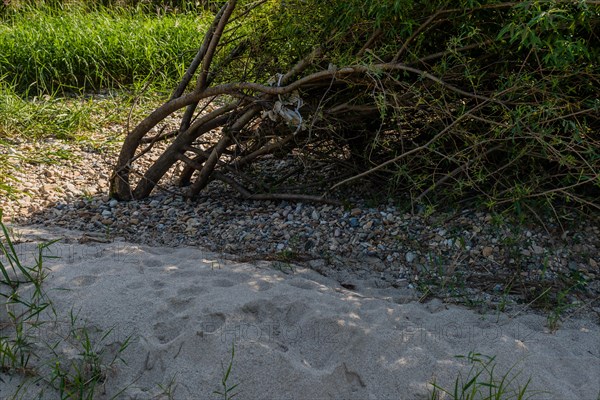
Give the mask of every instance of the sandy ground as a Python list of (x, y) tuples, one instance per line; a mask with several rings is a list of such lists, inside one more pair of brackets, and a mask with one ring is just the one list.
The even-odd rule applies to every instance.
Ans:
[[(313, 271), (295, 267), (278, 270), (269, 262), (237, 263), (222, 260), (218, 255), (197, 249), (148, 247), (121, 242), (78, 244), (78, 232), (40, 231), (21, 229), (23, 243), (17, 246), (25, 260), (31, 261), (33, 244), (49, 239), (63, 238), (50, 249), (61, 258), (46, 261), (49, 274), (45, 286), (54, 305), (59, 323), (45, 326), (42, 338), (61, 337), (61, 330), (69, 331), (69, 312), (78, 313), (78, 324), (85, 324), (98, 340), (106, 358), (130, 336), (132, 342), (122, 355), (128, 364), (114, 364), (96, 398), (142, 399), (165, 398), (159, 385), (166, 387), (172, 382), (172, 396), (176, 399), (211, 399), (220, 387), (223, 362), (227, 367), (234, 342), (235, 357), (229, 383), (237, 384), (238, 399), (426, 399), (434, 379), (442, 387), (450, 388), (459, 372), (466, 376), (471, 365), (455, 356), (475, 352), (496, 357), (495, 376), (519, 373), (514, 383), (523, 385), (531, 378), (528, 393), (539, 399), (598, 399), (600, 395), (600, 328), (596, 321), (571, 319), (563, 323), (558, 332), (548, 332), (545, 317), (528, 313), (482, 315), (468, 309), (444, 304), (436, 300), (423, 304), (408, 300), (414, 295), (397, 290), (367, 290), (360, 293), (344, 289), (336, 282)], [(0, 374), (0, 399), (7, 399), (23, 381), (18, 375)], [(21, 393), (24, 399), (33, 398), (43, 390), (42, 398), (59, 398), (32, 377)], [(77, 352), (63, 342), (56, 350), (66, 359), (77, 359)]]

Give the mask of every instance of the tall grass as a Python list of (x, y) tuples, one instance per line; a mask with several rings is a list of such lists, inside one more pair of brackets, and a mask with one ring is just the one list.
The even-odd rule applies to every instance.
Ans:
[(113, 8), (98, 8), (91, 11), (82, 5), (75, 4), (68, 7), (21, 7), (5, 13), (0, 21), (0, 75), (20, 92), (32, 95), (60, 92), (77, 92), (121, 87), (152, 78), (155, 85), (168, 85), (177, 80), (199, 45), (207, 22), (201, 15), (171, 13), (162, 15), (145, 13), (135, 9)]
[(65, 101), (51, 96), (37, 97), (26, 99), (17, 92), (15, 88), (0, 81), (0, 137), (9, 138), (24, 135), (31, 140), (51, 135), (59, 139), (74, 139), (77, 132), (92, 128), (90, 119), (95, 110), (90, 101), (70, 99), (70, 101)]

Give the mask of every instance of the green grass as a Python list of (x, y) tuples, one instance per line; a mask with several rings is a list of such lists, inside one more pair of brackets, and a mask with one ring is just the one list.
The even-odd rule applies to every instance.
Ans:
[[(84, 3), (53, 7), (45, 5), (6, 8), (0, 15), (0, 195), (15, 196), (14, 174), (17, 158), (33, 163), (53, 163), (69, 155), (52, 154), (53, 149), (48, 149), (48, 153), (29, 154), (18, 143), (42, 140), (49, 137), (69, 141), (85, 141), (95, 148), (119, 138), (107, 138), (99, 134), (102, 127), (112, 123), (121, 125), (127, 120), (129, 107), (134, 104), (135, 96), (145, 90), (144, 98), (137, 102), (140, 114), (146, 112), (160, 102), (175, 84), (199, 45), (206, 22), (203, 16), (191, 13), (149, 14), (136, 9), (94, 7), (91, 11)], [(84, 93), (103, 91), (103, 98), (92, 98)]]
[[(12, 372), (16, 371), (27, 374), (33, 373), (33, 369), (30, 364), (33, 354), (31, 350), (36, 330), (41, 325), (40, 316), (45, 309), (52, 309), (52, 305), (42, 286), (47, 274), (43, 264), (43, 252), (52, 242), (46, 243), (38, 246), (38, 253), (34, 265), (30, 266), (24, 265), (19, 258), (19, 253), (14, 244), (9, 229), (0, 222), (0, 304), (2, 312), (0, 316), (0, 372)], [(2, 220), (2, 214), (0, 210), (0, 221)]]
[[(20, 386), (19, 391), (48, 386), (54, 389), (65, 399), (93, 399), (102, 383), (106, 381), (106, 372), (111, 370), (120, 362), (124, 363), (122, 355), (129, 345), (131, 337), (126, 338), (116, 351), (110, 352), (107, 339), (112, 333), (112, 329), (100, 332), (96, 334), (71, 311), (68, 335), (64, 337), (59, 337), (58, 341), (39, 343), (47, 339), (47, 331), (40, 329), (45, 325), (54, 326), (58, 318), (50, 300), (42, 286), (47, 274), (43, 259), (50, 257), (43, 252), (55, 242), (50, 242), (39, 245), (35, 263), (31, 266), (24, 265), (21, 260), (10, 230), (0, 221), (0, 304), (2, 312), (0, 316), (0, 372), (20, 375), (26, 378), (28, 384)], [(45, 345), (49, 357), (42, 356), (38, 351), (40, 344)], [(74, 353), (80, 357), (65, 359), (66, 353)], [(20, 393), (24, 396), (28, 396), (32, 393)], [(47, 320), (48, 315), (55, 320)], [(64, 352), (65, 347), (71, 352)]]
[(444, 388), (434, 382), (432, 383), (433, 389), (430, 395), (431, 400), (449, 399), (456, 400), (507, 400), (511, 399), (520, 400), (536, 398), (540, 393), (529, 390), (530, 378), (523, 384), (520, 384), (518, 380), (522, 372), (518, 371), (514, 371), (514, 366), (500, 376), (497, 371), (497, 365), (495, 361), (495, 356), (488, 356), (473, 352), (471, 352), (467, 356), (461, 355), (455, 357), (459, 359), (465, 359), (470, 366), (470, 369), (465, 377), (460, 372), (454, 381), (454, 385), (450, 388)]
[(61, 97), (46, 95), (27, 98), (19, 95), (14, 87), (0, 80), (0, 195), (12, 197), (17, 196), (15, 173), (19, 168), (19, 163), (24, 162), (32, 164), (54, 164), (74, 159), (72, 152), (48, 143), (45, 139), (52, 138), (65, 142), (78, 143), (101, 153), (108, 148), (116, 148), (124, 132), (124, 126), (131, 111), (131, 117), (135, 119), (164, 100), (164, 96), (152, 91), (140, 96), (136, 96), (126, 91), (117, 92), (111, 95), (100, 98), (87, 96)]
[[(0, 372), (21, 376), (22, 382), (10, 399), (44, 398), (45, 394), (57, 394), (62, 399), (94, 400), (107, 382), (109, 373), (115, 372), (120, 364), (127, 364), (123, 356), (132, 340), (132, 335), (120, 341), (118, 348), (112, 349), (114, 328), (102, 330), (89, 325), (88, 321), (84, 321), (71, 309), (68, 320), (68, 328), (63, 335), (61, 329), (55, 329), (60, 320), (43, 286), (47, 273), (43, 260), (49, 257), (46, 251), (55, 241), (39, 244), (35, 261), (31, 267), (22, 263), (13, 233), (2, 221), (2, 214), (0, 210)], [(238, 395), (238, 384), (231, 384), (232, 371), (236, 347), (232, 344), (229, 362), (222, 365), (222, 375), (219, 389), (213, 392), (216, 398), (230, 400)], [(176, 384), (174, 376), (166, 385), (158, 385), (164, 397), (172, 399)], [(117, 391), (111, 398), (118, 399), (128, 386)]]
[(131, 85), (151, 78), (157, 86), (166, 86), (176, 81), (200, 44), (206, 24), (205, 17), (194, 14), (181, 14), (153, 15), (130, 9), (116, 8), (103, 8), (93, 11), (88, 10), (81, 6), (74, 5), (62, 8), (24, 7), (4, 15), (0, 20), (0, 75), (19, 92), (31, 95), (88, 91)]
[[(76, 399), (93, 399), (100, 387), (107, 379), (107, 373), (115, 368), (119, 363), (126, 364), (122, 356), (129, 345), (132, 337), (126, 337), (115, 351), (109, 351), (109, 339), (113, 332), (114, 328), (103, 331), (97, 332), (90, 328), (85, 321), (80, 321), (77, 314), (70, 310), (70, 328), (67, 336), (60, 338), (58, 343), (53, 343), (47, 347), (52, 351), (52, 356), (47, 363), (50, 367), (50, 375), (45, 378), (53, 388), (59, 392), (61, 398)], [(64, 360), (65, 347), (71, 352), (78, 354), (78, 358)], [(121, 389), (113, 398), (117, 397), (125, 389)], [(61, 352), (56, 350), (62, 346)]]
[(0, 81), (0, 138), (11, 138), (17, 136), (22, 136), (29, 139), (38, 139), (49, 136), (61, 139), (76, 139), (77, 132), (92, 129), (91, 117), (95, 114), (96, 107), (88, 100), (62, 99), (50, 96), (37, 97), (29, 99), (24, 98), (17, 93), (14, 87)]
[[(152, 91), (137, 96), (134, 91), (119, 91), (101, 97), (95, 96), (60, 97), (56, 95), (46, 95), (30, 97), (21, 96), (14, 86), (0, 80), (0, 146), (11, 146), (11, 140), (18, 138), (22, 141), (36, 141), (50, 137), (66, 141), (92, 141), (99, 133), (100, 128), (110, 125), (123, 125), (127, 120), (131, 111), (134, 119), (147, 112), (165, 99), (160, 93)], [(102, 141), (106, 141), (107, 137), (101, 137)]]
[(232, 343), (231, 356), (230, 360), (226, 368), (222, 363), (222, 370), (221, 389), (213, 391), (213, 394), (224, 400), (230, 400), (237, 396), (240, 393), (235, 391), (239, 384), (237, 383), (233, 385), (229, 383), (233, 366), (233, 362), (235, 357), (235, 343)]

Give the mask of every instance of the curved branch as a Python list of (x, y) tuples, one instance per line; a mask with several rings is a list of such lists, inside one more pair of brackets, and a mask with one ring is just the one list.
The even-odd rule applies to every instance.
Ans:
[(222, 35), (224, 29), (227, 24), (230, 17), (237, 4), (237, 0), (229, 0), (226, 4), (225, 9), (213, 34), (209, 45), (205, 55), (202, 61), (202, 69), (198, 78), (195, 91), (200, 91), (204, 89), (206, 85), (206, 81), (209, 73), (211, 64), (217, 47)]
[(297, 194), (274, 193), (262, 194), (254, 194), (248, 190), (248, 189), (232, 178), (219, 172), (214, 172), (213, 177), (218, 180), (230, 185), (233, 189), (237, 191), (247, 200), (280, 200), (304, 202), (312, 202), (330, 204), (339, 206), (343, 204), (341, 201), (330, 199), (320, 196)]
[(211, 25), (204, 38), (204, 40), (201, 46), (190, 65), (184, 74), (180, 83), (173, 93), (170, 99), (173, 99), (181, 96), (206, 54), (209, 44), (225, 10), (226, 5), (223, 5), (215, 17)]

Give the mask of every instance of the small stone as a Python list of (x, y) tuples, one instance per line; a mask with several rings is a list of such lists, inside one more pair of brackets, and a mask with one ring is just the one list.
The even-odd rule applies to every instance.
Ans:
[(200, 222), (198, 219), (194, 218), (189, 218), (186, 223), (188, 227), (196, 227), (202, 224)]
[(132, 218), (129, 220), (130, 224), (135, 225), (139, 224), (140, 220), (139, 222), (139, 219), (136, 218)]
[(118, 205), (118, 201), (115, 199), (113, 199), (109, 201), (109, 207), (113, 208), (117, 206)]
[(411, 252), (407, 252), (405, 256), (405, 258), (408, 263), (411, 263), (415, 260), (417, 256), (416, 254)]
[(110, 217), (112, 216), (112, 212), (108, 210), (104, 210), (101, 215), (106, 218)]
[(536, 245), (532, 245), (531, 248), (534, 254), (539, 255), (544, 253), (544, 249), (541, 247)]
[(160, 206), (160, 202), (156, 200), (152, 200), (149, 205), (151, 206), (149, 207), (156, 207)]
[(341, 230), (338, 228), (336, 228), (334, 232), (334, 237), (340, 237), (341, 235)]
[(485, 257), (490, 257), (493, 253), (493, 248), (489, 246), (487, 246), (482, 249), (482, 255)]
[(357, 227), (359, 226), (359, 222), (357, 218), (350, 218), (349, 222), (351, 227)]
[(362, 211), (360, 208), (355, 208), (351, 210), (350, 213), (353, 216), (357, 216), (361, 215)]
[(568, 264), (568, 268), (572, 271), (578, 271), (579, 267), (578, 263), (574, 261), (569, 261)]
[(363, 225), (363, 229), (368, 230), (370, 230), (371, 229), (373, 225), (373, 221), (368, 221), (367, 223)]
[(47, 195), (48, 194), (52, 193), (55, 190), (56, 186), (51, 184), (46, 184), (42, 186), (41, 191), (42, 193)]
[(110, 219), (106, 218), (101, 221), (101, 223), (104, 225), (112, 225), (113, 223), (114, 222)]
[(66, 183), (65, 186), (66, 191), (72, 194), (78, 194), (79, 192), (79, 190), (71, 183)]
[(312, 219), (314, 220), (318, 220), (320, 219), (320, 215), (318, 211), (317, 210), (313, 210), (311, 216)]
[(588, 262), (590, 266), (591, 267), (593, 268), (597, 268), (598, 266), (598, 264), (594, 259), (590, 258)]

